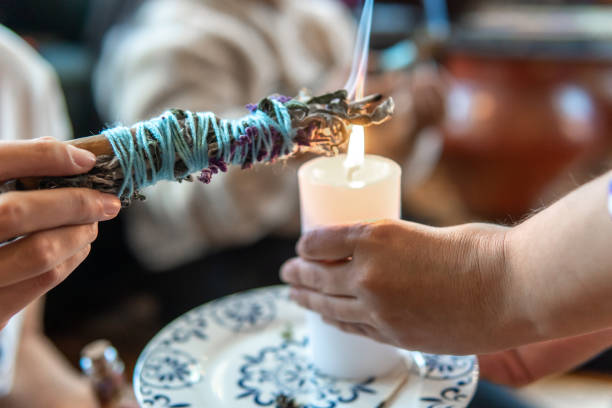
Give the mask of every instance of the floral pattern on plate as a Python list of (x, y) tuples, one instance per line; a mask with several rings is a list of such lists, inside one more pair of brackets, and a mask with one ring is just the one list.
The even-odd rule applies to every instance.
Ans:
[[(180, 317), (159, 332), (143, 351), (135, 368), (134, 385), (137, 398), (142, 407), (153, 408), (259, 407), (264, 406), (273, 407), (278, 396), (283, 395), (293, 398), (305, 408), (331, 408), (372, 407), (385, 400), (395, 389), (397, 382), (395, 378), (370, 378), (363, 381), (347, 381), (333, 378), (320, 373), (310, 362), (303, 310), (289, 300), (287, 287), (279, 286), (254, 290), (226, 297), (199, 307)], [(390, 407), (414, 406), (420, 408), (465, 408), (473, 396), (478, 378), (478, 365), (474, 356), (448, 356), (405, 352), (412, 364), (407, 364), (410, 370), (409, 385)], [(292, 327), (291, 336), (285, 336), (288, 324)]]

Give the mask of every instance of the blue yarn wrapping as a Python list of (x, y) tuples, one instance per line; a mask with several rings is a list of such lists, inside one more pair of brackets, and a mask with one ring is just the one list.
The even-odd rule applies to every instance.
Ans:
[[(156, 183), (161, 180), (177, 180), (204, 169), (216, 167), (221, 163), (228, 163), (245, 167), (256, 161), (266, 162), (293, 152), (295, 145), (290, 113), (287, 107), (280, 100), (268, 99), (272, 104), (273, 115), (256, 108), (250, 115), (234, 120), (218, 119), (212, 112), (168, 111), (156, 118), (136, 124), (133, 136), (132, 129), (120, 125), (101, 132), (107, 137), (124, 175), (124, 180), (118, 192), (118, 197), (132, 197), (136, 191)], [(208, 144), (208, 135), (211, 128), (218, 145), (218, 150), (215, 158), (209, 157)], [(178, 160), (183, 161), (186, 170), (178, 174), (175, 165)], [(185, 125), (181, 126), (177, 116), (180, 112)], [(186, 130), (191, 138), (190, 144), (184, 134)]]

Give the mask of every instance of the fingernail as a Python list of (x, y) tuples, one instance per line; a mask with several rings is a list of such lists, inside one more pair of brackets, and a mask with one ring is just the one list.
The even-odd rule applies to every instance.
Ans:
[(108, 194), (104, 194), (102, 200), (104, 211), (106, 221), (107, 220), (111, 219), (117, 216), (121, 208), (121, 204), (118, 198)]
[(95, 165), (96, 161), (96, 156), (92, 153), (86, 150), (78, 148), (69, 144), (68, 146), (69, 153), (74, 163), (83, 168), (90, 169)]

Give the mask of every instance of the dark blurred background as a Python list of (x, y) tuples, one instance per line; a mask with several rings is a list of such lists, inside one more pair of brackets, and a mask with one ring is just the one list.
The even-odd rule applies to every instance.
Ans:
[[(612, 1), (426, 1), (377, 1), (372, 44), (377, 56), (372, 71), (410, 70), (418, 62), (429, 61), (438, 65), (447, 90), (446, 114), (437, 127), (444, 141), (441, 156), (425, 179), (406, 190), (404, 216), (441, 225), (477, 220), (512, 223), (609, 167), (612, 123)], [(145, 274), (126, 248), (120, 219), (100, 226), (100, 235), (91, 256), (81, 268), (47, 297), (46, 331), (74, 363), (82, 346), (95, 338), (106, 337), (116, 344), (129, 364), (133, 364), (140, 350), (161, 326), (188, 309), (213, 298), (252, 287), (277, 283), (277, 271), (282, 262), (293, 254), (294, 241), (269, 237), (248, 248), (238, 248), (211, 255), (206, 260), (210, 273), (221, 278), (203, 281), (198, 264), (186, 266), (172, 274)], [(91, 79), (104, 33), (114, 24), (128, 18), (144, 0), (3, 0), (0, 6), (0, 22), (24, 37), (58, 71), (76, 138), (96, 133), (104, 126), (93, 104)], [(612, 358), (608, 353), (582, 369), (604, 373), (612, 369)]]

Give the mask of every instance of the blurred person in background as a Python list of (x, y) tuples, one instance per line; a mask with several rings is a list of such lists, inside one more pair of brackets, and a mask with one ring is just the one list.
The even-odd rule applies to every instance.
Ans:
[[(350, 70), (355, 39), (355, 20), (345, 5), (335, 0), (150, 0), (142, 3), (133, 16), (112, 28), (105, 37), (94, 80), (97, 105), (105, 120), (129, 124), (158, 115), (170, 107), (199, 111), (213, 111), (223, 117), (236, 118), (247, 112), (244, 106), (272, 93), (296, 95), (303, 86), (315, 94), (342, 88)], [(293, 252), (293, 243), (299, 232), (297, 177), (298, 159), (286, 163), (257, 167), (249, 171), (233, 169), (214, 178), (211, 184), (160, 183), (146, 191), (147, 200), (133, 205), (128, 214), (126, 232), (133, 252), (145, 268), (153, 271), (188, 270), (192, 279), (169, 275), (173, 285), (178, 285), (175, 298), (169, 303), (201, 304), (210, 290), (209, 299), (234, 291), (278, 282), (273, 267)], [(440, 116), (444, 99), (436, 76), (416, 74), (422, 81), (403, 72), (392, 77), (367, 79), (372, 90), (396, 97), (398, 110), (393, 121), (379, 129), (368, 131), (369, 138), (376, 141), (369, 150), (401, 160), (410, 149), (410, 138), (416, 131), (417, 104), (432, 103)], [(256, 258), (226, 256), (220, 261), (223, 278), (211, 275), (215, 268), (206, 256), (224, 249), (250, 245), (267, 236), (281, 237), (269, 246), (258, 246)], [(194, 286), (194, 279), (202, 283)]]
[[(105, 119), (130, 124), (158, 115), (170, 107), (213, 112), (226, 117), (239, 117), (247, 112), (244, 105), (276, 92), (293, 95), (304, 85), (314, 90), (327, 89), (327, 82), (344, 74), (352, 55), (353, 24), (346, 10), (333, 1), (265, 0), (214, 1), (188, 0), (153, 0), (145, 2), (133, 17), (107, 34), (95, 79), (96, 102)], [(273, 231), (289, 231), (294, 234), (297, 209), (296, 171), (273, 166), (262, 166), (252, 171), (232, 170), (216, 177), (211, 185), (161, 183), (146, 191), (148, 201), (135, 205), (129, 216), (127, 232), (135, 253), (146, 267), (153, 270), (168, 270), (196, 259), (214, 249), (251, 243)]]

